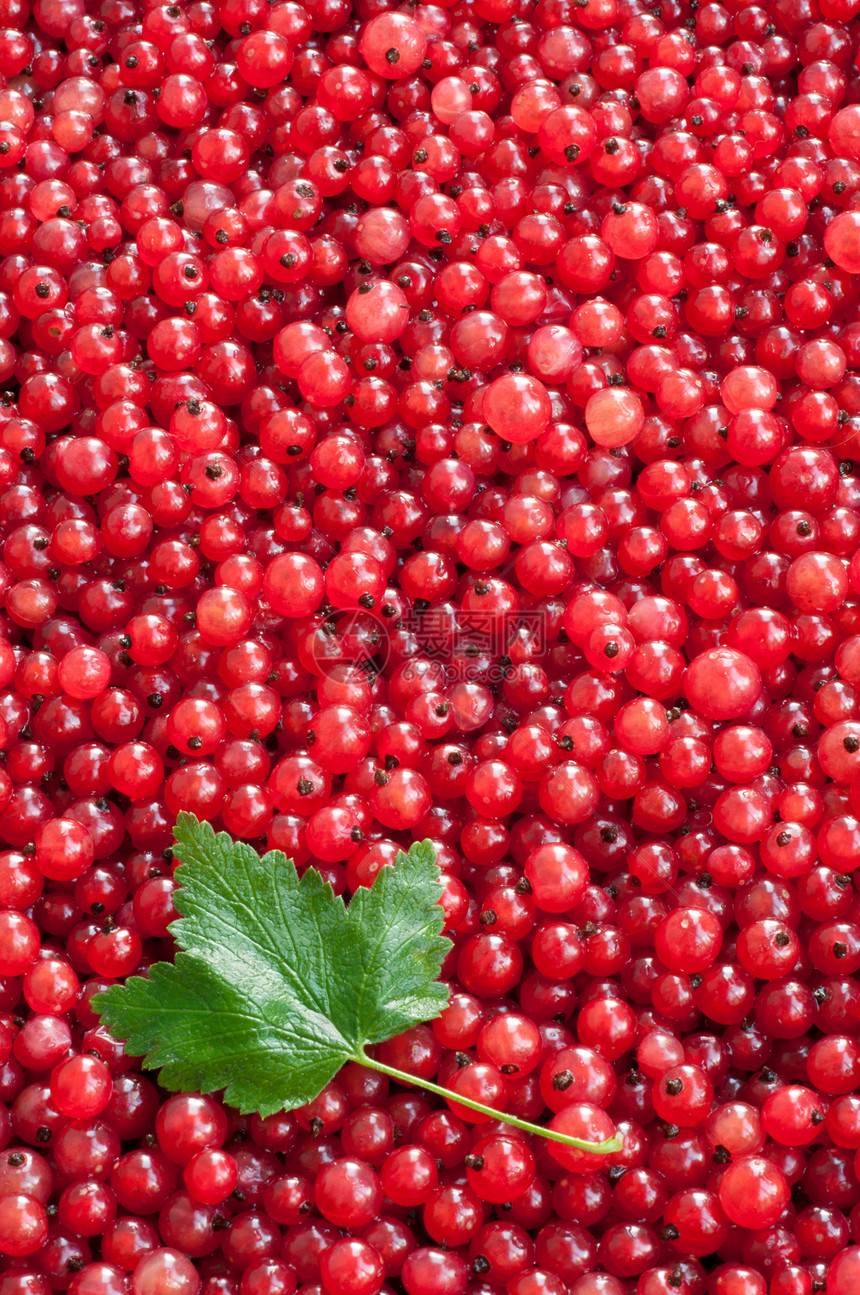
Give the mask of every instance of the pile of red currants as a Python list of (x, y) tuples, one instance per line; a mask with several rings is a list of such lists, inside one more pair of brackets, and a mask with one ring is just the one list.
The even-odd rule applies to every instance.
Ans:
[[(339, 0), (0, 0), (0, 1295), (858, 1295), (860, 1287), (860, 602), (860, 0)], [(173, 822), (181, 810), (321, 871), (338, 893), (354, 894), (414, 840), (433, 841), (444, 887), (450, 1002), (440, 1017), (380, 1046), (381, 1062), (513, 1115), (596, 1142), (620, 1132), (624, 1150), (607, 1157), (559, 1148), (352, 1064), (299, 1111), (245, 1118), (211, 1095), (165, 1093), (100, 1022), (92, 1001), (108, 985), (174, 954)]]

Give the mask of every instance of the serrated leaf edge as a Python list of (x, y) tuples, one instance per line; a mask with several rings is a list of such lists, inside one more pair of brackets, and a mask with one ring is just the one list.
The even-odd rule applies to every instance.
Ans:
[[(183, 876), (195, 878), (199, 867), (201, 881), (211, 864), (204, 855), (217, 855), (224, 847), (249, 853), (248, 866), (290, 870), (295, 895), (314, 890), (325, 903), (337, 903), (348, 919), (350, 908), (314, 868), (307, 868), (300, 878), (293, 862), (276, 849), (261, 856), (245, 842), (235, 841), (225, 832), (215, 833), (211, 824), (183, 811), (178, 815), (174, 835), (179, 862), (173, 875), (180, 884), (173, 899), (179, 915), (168, 927), (179, 948), (172, 963), (160, 961), (151, 965), (148, 977), (131, 976), (123, 983), (113, 984), (92, 999), (92, 1008), (112, 1030), (125, 1014), (125, 1008), (141, 990), (151, 991), (158, 980), (205, 969), (216, 976), (209, 961), (188, 947), (189, 930), (195, 919), (183, 909)], [(224, 1091), (224, 1100), (245, 1114), (258, 1112), (264, 1116), (311, 1102), (349, 1060), (367, 1063), (363, 1051), (392, 1037), (391, 1032), (369, 1031), (356, 1049), (344, 1039), (346, 1055), (332, 1064), (328, 1078), (320, 1085), (312, 1084), (303, 1097), (286, 1108), (281, 1101), (272, 1103), (246, 1091), (248, 1085), (214, 1063), (212, 1073), (204, 1074), (201, 1067), (165, 1052), (154, 1031), (142, 1026), (129, 1030), (128, 1047), (132, 1054), (141, 1056), (147, 1069), (160, 1070), (160, 1082), (170, 1090)], [(423, 928), (415, 933), (415, 954), (429, 983), (409, 1014), (411, 1023), (436, 1019), (448, 1001), (448, 987), (435, 980), (452, 943), (443, 935), (444, 915), (440, 905), (429, 905)], [(408, 866), (431, 874), (422, 879), (426, 886), (437, 886), (440, 898), (443, 888), (438, 875), (435, 851), (430, 840), (422, 840), (396, 855), (392, 869)], [(386, 886), (392, 867), (386, 866), (376, 876), (369, 891)], [(184, 845), (193, 857), (186, 861), (182, 856)], [(336, 1029), (329, 1017), (326, 1024)], [(155, 1027), (157, 1012), (151, 1022)]]

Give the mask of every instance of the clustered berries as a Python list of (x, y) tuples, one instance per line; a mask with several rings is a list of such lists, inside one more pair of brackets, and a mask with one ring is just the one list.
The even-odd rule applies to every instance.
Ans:
[[(848, 1295), (860, 1287), (860, 472), (860, 0), (441, 0), (90, 0), (0, 1), (0, 1295)], [(415, 838), (434, 842), (444, 886), (450, 1004), (439, 1018), (380, 1046), (382, 1062), (450, 1088), (451, 1106), (351, 1064), (306, 1108), (265, 1119), (242, 1117), (211, 1095), (163, 1093), (99, 1022), (92, 1000), (107, 984), (173, 955), (172, 825), (181, 809), (320, 870), (339, 894), (365, 885)], [(456, 1103), (459, 1095), (595, 1142), (621, 1132), (624, 1150), (608, 1157), (541, 1143)]]

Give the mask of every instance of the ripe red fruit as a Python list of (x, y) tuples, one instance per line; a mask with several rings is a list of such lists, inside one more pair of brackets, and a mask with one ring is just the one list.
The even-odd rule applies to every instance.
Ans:
[[(750, 6), (486, 1), (455, 7), (247, 0), (130, 6), (123, 0), (0, 0), (0, 1209), (1, 1295), (279, 1295), (476, 1294), (542, 1295), (855, 1295), (858, 1196), (860, 736), (860, 296), (858, 17), (848, 0)], [(176, 955), (170, 928), (182, 904), (171, 829), (180, 810), (319, 872), (347, 900), (414, 840), (430, 840), (439, 864), (451, 994), (443, 1015), (379, 1045), (386, 1064), (452, 1092), (451, 1102), (351, 1064), (297, 1114), (241, 1115), (208, 1093), (164, 1096), (100, 1024), (92, 1001), (105, 985)], [(471, 1111), (470, 1096), (524, 1121), (625, 1142), (609, 1162)]]

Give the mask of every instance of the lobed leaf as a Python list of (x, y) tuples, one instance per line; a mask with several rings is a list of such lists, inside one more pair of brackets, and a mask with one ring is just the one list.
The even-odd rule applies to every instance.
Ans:
[(442, 935), (443, 917), (435, 853), (429, 842), (417, 843), (377, 875), (372, 887), (359, 889), (348, 907), (312, 867), (300, 879), (293, 863), (277, 850), (263, 855), (183, 812), (176, 823), (177, 880), (176, 905), (181, 916), (170, 928), (180, 948), (173, 964), (155, 963), (148, 978), (133, 977), (98, 996), (92, 1003), (112, 1032), (161, 1074), (161, 1082), (170, 1089), (225, 1090), (225, 1099), (245, 1113), (259, 1111), (263, 1116), (311, 1101), (347, 1061), (360, 1057), (365, 1048), (441, 1013), (448, 994), (437, 978), (450, 944)]

